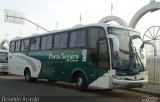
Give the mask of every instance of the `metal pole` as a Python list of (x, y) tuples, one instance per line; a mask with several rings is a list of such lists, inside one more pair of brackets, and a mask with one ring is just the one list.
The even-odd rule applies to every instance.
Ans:
[(23, 19), (33, 24), (34, 25), (35, 25), (44, 30), (48, 32), (49, 32), (49, 31), (35, 23), (25, 18), (18, 17), (12, 16), (8, 16), (7, 14), (7, 17), (11, 17), (21, 19)]
[(33, 24), (46, 31), (49, 32), (49, 31), (42, 27), (31, 21), (25, 18), (21, 18), (24, 19), (29, 22)]
[[(154, 61), (153, 59), (154, 63), (153, 61), (154, 65), (154, 84), (156, 84), (156, 74), (155, 63), (155, 59), (156, 61), (155, 56), (155, 51), (154, 52)], [(155, 41), (154, 39), (154, 43), (155, 45)], [(153, 49), (155, 50), (157, 49)]]

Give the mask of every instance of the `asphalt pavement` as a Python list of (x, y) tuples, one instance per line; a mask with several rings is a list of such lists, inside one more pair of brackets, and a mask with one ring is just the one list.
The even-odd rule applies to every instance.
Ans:
[[(0, 102), (26, 102), (28, 101), (22, 101), (23, 97), (30, 97), (34, 99), (29, 101), (28, 102), (73, 102), (119, 102), (117, 101), (124, 102), (142, 102), (144, 98), (145, 99), (153, 99), (153, 97), (156, 101), (153, 102), (160, 102), (160, 98), (158, 96), (147, 94), (149, 93), (142, 93), (134, 91), (126, 90), (121, 90), (117, 89), (112, 91), (105, 90), (93, 88), (89, 88), (87, 92), (79, 92), (76, 88), (75, 84), (72, 84), (60, 82), (49, 82), (46, 80), (38, 80), (38, 82), (34, 83), (28, 83), (24, 81), (24, 77), (17, 76), (11, 75), (3, 76), (5, 75), (0, 75)], [(6, 97), (13, 97), (11, 96), (21, 99), (21, 101), (6, 101), (5, 100)], [(37, 101), (33, 100), (35, 99), (40, 99)], [(146, 102), (151, 102), (149, 101), (143, 101)]]

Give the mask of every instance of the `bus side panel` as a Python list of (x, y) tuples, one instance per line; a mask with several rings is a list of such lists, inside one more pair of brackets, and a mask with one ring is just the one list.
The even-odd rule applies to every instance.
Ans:
[(39, 76), (39, 78), (44, 79), (57, 80), (61, 81), (70, 82), (71, 80), (72, 72), (76, 69), (80, 69), (84, 71), (87, 76), (88, 83), (90, 83), (97, 79), (100, 75), (100, 71), (98, 71), (99, 69), (95, 67), (97, 66), (92, 65), (88, 65), (87, 56), (87, 50), (79, 49), (72, 50), (68, 49), (70, 50), (63, 50), (45, 51), (33, 52), (29, 52), (28, 56), (33, 57), (35, 59), (39, 60), (41, 63), (41, 68)]
[[(103, 69), (97, 67), (97, 65), (93, 64), (89, 64), (89, 57), (88, 59), (89, 55), (86, 53), (88, 53), (86, 49), (76, 49), (74, 50), (59, 50), (55, 51), (50, 55), (50, 59), (52, 60), (54, 64), (53, 65), (55, 69), (56, 74), (55, 75), (55, 79), (63, 81), (70, 82), (72, 76), (72, 72), (76, 69), (77, 71), (78, 69), (83, 71), (86, 76), (87, 82), (88, 85), (94, 81), (108, 71), (104, 70), (101, 70)], [(58, 56), (59, 55), (61, 56)]]
[(28, 55), (29, 56), (40, 61), (41, 63), (41, 68), (39, 76), (39, 78), (44, 79), (56, 80), (61, 81), (69, 82), (71, 81), (72, 73), (75, 69), (83, 71), (86, 76), (87, 82), (88, 85), (95, 81), (97, 79), (105, 73), (109, 72), (107, 71), (97, 67), (97, 65), (89, 63), (89, 59), (87, 58), (90, 56), (86, 54), (88, 53), (86, 49), (68, 49), (66, 50), (61, 50), (47, 51), (29, 52)]
[(24, 75), (24, 67), (19, 67), (22, 66), (23, 63), (26, 63), (20, 59), (16, 56), (17, 54), (16, 53), (12, 54), (14, 53), (9, 53), (8, 56), (8, 61), (9, 73), (15, 74), (18, 75)]
[(8, 61), (9, 65), (9, 72), (13, 74), (20, 75), (22, 75), (23, 77), (25, 68), (29, 68), (31, 72), (31, 76), (37, 78), (39, 74), (41, 67), (41, 62), (24, 54), (25, 53), (21, 54), (23, 53), (13, 53), (15, 54), (9, 53), (8, 57), (9, 57)]
[(80, 63), (81, 59), (81, 50), (54, 50), (53, 52), (49, 52), (48, 55), (48, 62), (50, 62), (48, 66), (51, 67), (47, 69), (51, 71), (49, 72), (53, 72), (51, 73), (47, 73), (49, 74), (53, 74), (48, 76), (51, 76), (53, 80), (58, 80), (68, 82), (70, 82), (70, 76), (72, 72), (75, 68), (80, 68), (81, 62)]

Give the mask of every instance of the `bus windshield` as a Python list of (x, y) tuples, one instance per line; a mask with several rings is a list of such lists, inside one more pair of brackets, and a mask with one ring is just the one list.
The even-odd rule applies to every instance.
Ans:
[(0, 63), (7, 63), (7, 53), (5, 52), (0, 52)]
[[(138, 73), (136, 72), (144, 71), (146, 66), (145, 67), (146, 62), (145, 64), (144, 48), (143, 50), (142, 47), (141, 47), (143, 43), (141, 38), (139, 34), (139, 33), (136, 32), (123, 29), (115, 28), (108, 28), (108, 33), (111, 34), (115, 35), (119, 40), (119, 51), (113, 51), (112, 49), (112, 65), (113, 69), (120, 70), (125, 70)], [(111, 40), (111, 47), (113, 50), (113, 43)]]

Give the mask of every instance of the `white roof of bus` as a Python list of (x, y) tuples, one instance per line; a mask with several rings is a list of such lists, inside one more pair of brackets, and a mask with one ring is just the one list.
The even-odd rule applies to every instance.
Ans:
[(64, 29), (60, 30), (55, 30), (48, 32), (40, 34), (33, 34), (29, 36), (25, 37), (17, 37), (11, 40), (11, 41), (14, 40), (23, 39), (33, 37), (39, 36), (47, 34), (57, 33), (71, 30), (82, 28), (93, 26), (98, 26), (106, 28), (109, 27), (123, 28), (124, 29), (132, 30), (137, 31), (131, 28), (127, 27), (126, 27), (119, 25), (108, 24), (102, 23), (94, 23), (96, 24), (92, 24), (84, 25), (78, 24), (74, 26), (71, 28)]

